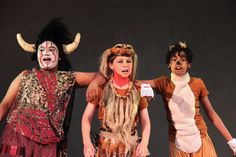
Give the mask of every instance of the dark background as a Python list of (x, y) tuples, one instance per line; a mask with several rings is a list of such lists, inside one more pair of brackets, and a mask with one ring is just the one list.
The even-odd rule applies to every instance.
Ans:
[[(169, 45), (181, 40), (186, 42), (192, 50), (195, 55), (190, 73), (193, 76), (201, 77), (205, 82), (210, 93), (209, 97), (215, 109), (224, 122), (233, 136), (236, 136), (235, 113), (236, 69), (235, 63), (236, 59), (236, 0), (230, 0), (133, 0), (64, 0), (58, 1), (42, 0), (38, 1), (30, 0), (0, 0), (0, 46), (1, 50), (0, 73), (0, 98), (2, 100), (12, 80), (24, 69), (30, 69), (37, 65), (29, 60), (29, 55), (22, 50), (18, 45), (15, 37), (16, 33), (21, 32), (25, 40), (33, 43), (42, 27), (53, 17), (62, 16), (73, 34), (80, 32), (82, 36), (80, 45), (76, 52), (67, 57), (71, 60), (74, 71), (98, 71), (99, 57), (103, 51), (117, 43), (128, 43), (133, 45), (139, 56), (139, 64), (137, 76), (138, 79), (150, 79), (169, 73), (164, 61), (165, 55)], [(152, 157), (168, 157), (167, 124), (164, 108), (160, 96), (156, 96), (154, 100), (150, 102), (149, 112), (152, 124), (152, 131), (149, 146)], [(86, 105), (85, 96), (85, 89), (78, 89), (76, 93), (74, 109), (69, 137), (69, 156), (74, 157), (82, 156), (83, 149), (80, 129), (82, 113)], [(213, 141), (219, 157), (226, 157), (233, 156), (224, 138), (210, 122), (205, 118), (209, 130), (209, 134)], [(97, 122), (95, 116), (93, 128), (96, 128)], [(5, 123), (1, 122), (1, 131)]]

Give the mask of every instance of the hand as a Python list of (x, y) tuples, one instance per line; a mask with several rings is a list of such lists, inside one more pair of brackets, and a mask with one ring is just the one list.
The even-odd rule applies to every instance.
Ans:
[(84, 157), (94, 157), (95, 155), (95, 149), (92, 143), (90, 141), (89, 143), (84, 145)]
[(143, 84), (145, 83), (141, 84), (141, 97), (144, 97), (148, 99), (149, 100), (153, 98), (154, 97), (154, 93), (152, 88), (151, 88), (150, 84)]
[(136, 86), (140, 88), (141, 88), (141, 85), (143, 82), (139, 80), (134, 80), (134, 82), (135, 86)]
[(145, 143), (141, 141), (141, 144), (140, 142), (136, 149), (136, 157), (147, 157), (145, 156), (149, 155), (149, 150), (148, 152), (147, 144), (145, 144)]
[(234, 137), (233, 139), (227, 142), (231, 149), (233, 150), (234, 156), (236, 156), (236, 139)]

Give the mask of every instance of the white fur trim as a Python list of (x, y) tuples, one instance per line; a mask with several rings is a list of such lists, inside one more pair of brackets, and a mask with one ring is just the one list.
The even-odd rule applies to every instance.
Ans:
[(177, 148), (187, 153), (192, 153), (198, 151), (202, 144), (201, 141), (200, 132), (196, 126), (194, 117), (195, 115), (195, 98), (193, 93), (191, 89), (188, 84), (189, 80), (190, 82), (190, 77), (188, 73), (187, 72), (185, 76), (179, 77), (173, 74), (171, 74), (171, 79), (174, 84), (175, 84), (175, 88), (172, 96), (169, 102), (169, 109), (170, 109), (173, 122), (176, 129), (176, 139), (175, 143)]

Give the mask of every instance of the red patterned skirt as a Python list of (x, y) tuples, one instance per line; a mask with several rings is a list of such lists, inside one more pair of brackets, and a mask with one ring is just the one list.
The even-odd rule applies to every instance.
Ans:
[(64, 156), (62, 152), (59, 148), (58, 150), (58, 143), (42, 144), (36, 142), (27, 137), (24, 136), (19, 133), (15, 132), (11, 127), (11, 126), (7, 124), (2, 136), (1, 141), (0, 153), (0, 157), (61, 157), (66, 156), (64, 153)]

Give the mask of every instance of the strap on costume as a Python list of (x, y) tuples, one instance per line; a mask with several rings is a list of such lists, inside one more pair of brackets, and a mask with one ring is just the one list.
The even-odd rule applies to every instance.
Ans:
[(0, 149), (0, 153), (2, 154), (17, 155), (22, 155), (24, 157), (25, 155), (25, 147), (20, 147), (12, 145), (9, 145), (1, 144)]

